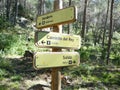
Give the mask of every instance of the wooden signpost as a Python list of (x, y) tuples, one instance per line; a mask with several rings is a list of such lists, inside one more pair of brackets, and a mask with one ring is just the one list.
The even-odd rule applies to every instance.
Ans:
[(81, 37), (79, 35), (75, 35), (63, 34), (59, 33), (51, 32), (37, 31), (35, 34), (35, 44), (37, 47), (41, 47), (45, 48), (43, 47), (51, 48), (55, 47), (59, 48), (63, 48), (64, 50), (64, 48), (71, 49), (80, 49), (81, 45)]
[(40, 29), (48, 27), (53, 27), (53, 32), (43, 32), (37, 31), (35, 34), (35, 44), (37, 47), (44, 48), (44, 47), (48, 48), (52, 48), (52, 52), (37, 52), (34, 56), (33, 65), (35, 69), (47, 68), (51, 68), (52, 70), (51, 75), (52, 77), (51, 90), (61, 90), (61, 73), (60, 71), (61, 67), (71, 66), (75, 66), (79, 65), (80, 61), (80, 57), (78, 53), (76, 52), (62, 52), (61, 48), (68, 49), (80, 49), (81, 45), (81, 40), (80, 36), (76, 35), (62, 34), (58, 32), (62, 32), (62, 27), (60, 27), (60, 24), (63, 24), (73, 22), (77, 19), (76, 8), (77, 7), (70, 7), (63, 9), (61, 9), (62, 5), (61, 6), (62, 0), (54, 0), (54, 12), (53, 12), (39, 16), (37, 18), (36, 22), (36, 26), (39, 30)]
[[(52, 68), (51, 77), (52, 77), (51, 90), (61, 90), (61, 74), (60, 69), (62, 68), (57, 67), (56, 68)], [(54, 11), (55, 11), (62, 8), (62, 0), (54, 0)], [(53, 26), (53, 32), (59, 32), (57, 33), (62, 32), (62, 27), (57, 25), (55, 26)], [(52, 48), (52, 52), (61, 52), (61, 49), (59, 48)]]

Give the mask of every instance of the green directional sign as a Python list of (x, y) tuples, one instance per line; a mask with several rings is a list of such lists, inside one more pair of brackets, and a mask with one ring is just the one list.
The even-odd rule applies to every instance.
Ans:
[(79, 53), (75, 52), (37, 52), (34, 56), (33, 65), (35, 69), (47, 68), (58, 67), (73, 66), (78, 66), (80, 62), (80, 57)]
[(61, 48), (76, 49), (80, 49), (81, 45), (81, 37), (78, 35), (63, 34), (59, 33), (51, 32), (47, 32), (39, 31), (35, 33), (35, 45), (38, 47), (44, 47), (53, 48), (54, 47)]
[(67, 23), (74, 22), (77, 18), (77, 16), (76, 11), (77, 11), (75, 7), (71, 6), (73, 7), (70, 7), (58, 10), (54, 12), (48, 13), (37, 17), (36, 22), (36, 28), (41, 29), (39, 28), (44, 28), (53, 26)]

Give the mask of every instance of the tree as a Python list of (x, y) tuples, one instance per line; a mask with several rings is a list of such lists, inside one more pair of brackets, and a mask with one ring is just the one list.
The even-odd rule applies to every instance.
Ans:
[(44, 12), (45, 0), (38, 0), (37, 11), (38, 11), (37, 14), (38, 15), (44, 14)]
[(109, 8), (109, 0), (108, 1), (107, 10), (105, 19), (104, 28), (103, 34), (102, 43), (103, 49), (104, 47), (104, 43), (106, 32), (106, 28), (108, 16)]
[(1, 18), (4, 17), (5, 11), (5, 6), (6, 8), (5, 3), (6, 3), (5, 0), (0, 0), (0, 16)]
[(111, 0), (111, 4), (110, 15), (110, 25), (109, 38), (108, 42), (107, 55), (107, 61), (106, 59), (107, 66), (109, 64), (109, 60), (111, 48), (112, 38), (113, 33), (112, 35), (113, 31), (113, 8), (114, 0)]
[[(68, 24), (68, 35), (70, 32), (71, 28), (71, 24)], [(69, 6), (71, 6), (72, 1), (70, 0), (69, 1)]]
[(16, 25), (16, 20), (17, 22), (16, 18), (18, 13), (18, 0), (15, 0), (14, 13), (14, 20), (13, 24)]
[(86, 12), (87, 4), (87, 0), (85, 0), (84, 5), (84, 10), (83, 21), (81, 34), (81, 36), (84, 40), (85, 35), (85, 31), (86, 23)]
[(8, 21), (10, 17), (10, 12), (11, 0), (7, 0), (6, 3), (6, 17)]

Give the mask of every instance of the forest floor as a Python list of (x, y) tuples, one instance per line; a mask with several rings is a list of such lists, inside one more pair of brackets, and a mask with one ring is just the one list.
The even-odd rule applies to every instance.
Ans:
[[(31, 58), (17, 57), (19, 58), (9, 58), (9, 61), (10, 59), (12, 65), (12, 69), (9, 69), (8, 67), (9, 74), (5, 75), (4, 78), (0, 78), (0, 90), (52, 90), (50, 89), (51, 85), (51, 71), (52, 70), (48, 69), (35, 70), (33, 67)], [(62, 78), (62, 90), (120, 90), (120, 72), (120, 68), (108, 68), (107, 72), (117, 72), (119, 74), (116, 78), (117, 81), (118, 79), (118, 83), (111, 82), (107, 83), (100, 81), (86, 81), (82, 80), (81, 75), (77, 77), (73, 78)], [(96, 77), (100, 77), (100, 73), (98, 74), (96, 74), (100, 71), (100, 72), (103, 70), (98, 70), (95, 74), (98, 76)], [(104, 69), (103, 72), (105, 72)], [(64, 75), (63, 75), (64, 77), (66, 76)], [(68, 75), (67, 77), (69, 77)], [(111, 77), (112, 79), (112, 76)]]

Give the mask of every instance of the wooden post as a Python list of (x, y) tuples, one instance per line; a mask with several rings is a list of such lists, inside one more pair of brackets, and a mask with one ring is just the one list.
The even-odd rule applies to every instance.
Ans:
[[(61, 90), (61, 75), (60, 68), (52, 68), (52, 74), (51, 72), (52, 76), (52, 82), (51, 89), (54, 90)], [(55, 11), (62, 8), (62, 0), (54, 0), (54, 11)], [(62, 28), (61, 25), (56, 25), (58, 26), (53, 26), (53, 32), (56, 32), (61, 33), (62, 32)], [(52, 48), (52, 52), (60, 52), (61, 50), (62, 49), (56, 48)], [(53, 62), (54, 62), (54, 61), (53, 60)]]

